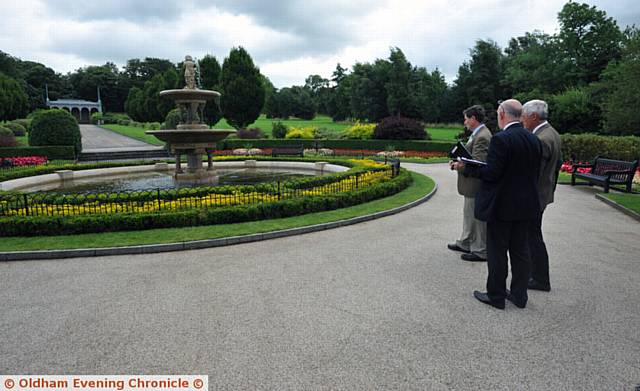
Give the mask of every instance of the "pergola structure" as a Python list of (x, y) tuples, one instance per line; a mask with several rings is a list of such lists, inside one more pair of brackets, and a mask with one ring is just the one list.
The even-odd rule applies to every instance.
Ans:
[(100, 90), (98, 87), (98, 100), (95, 102), (83, 100), (71, 99), (61, 99), (53, 101), (49, 99), (47, 86), (45, 86), (46, 92), (46, 106), (51, 109), (63, 109), (69, 111), (76, 119), (79, 123), (86, 124), (90, 123), (91, 114), (98, 112), (102, 112), (102, 106), (100, 94)]

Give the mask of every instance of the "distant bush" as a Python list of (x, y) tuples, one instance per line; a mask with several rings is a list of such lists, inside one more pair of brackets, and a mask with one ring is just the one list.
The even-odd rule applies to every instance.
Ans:
[(16, 142), (15, 136), (12, 130), (3, 126), (4, 125), (0, 125), (0, 147), (13, 147), (17, 145), (17, 140)]
[(605, 136), (587, 133), (578, 135), (570, 134), (565, 134), (561, 135), (562, 145), (562, 151), (564, 160), (569, 160), (573, 157), (580, 161), (587, 160), (592, 160), (597, 156), (605, 157), (613, 159), (631, 161), (640, 157), (640, 137), (630, 136)]
[(313, 133), (315, 139), (329, 139), (334, 137), (336, 132), (332, 130), (327, 128), (321, 127), (319, 128), (315, 128)]
[(99, 120), (102, 124), (115, 124), (126, 125), (125, 121), (132, 121), (126, 114), (120, 113), (104, 113), (96, 112), (91, 115), (91, 123), (95, 124), (99, 124)]
[(165, 129), (177, 129), (178, 124), (181, 122), (181, 114), (179, 109), (174, 109), (169, 112), (165, 118), (165, 120), (164, 125)]
[(396, 139), (407, 140), (430, 139), (421, 122), (410, 118), (398, 116), (391, 116), (382, 119), (378, 125), (374, 128), (374, 139)]
[(238, 138), (243, 139), (259, 139), (264, 137), (264, 135), (263, 131), (259, 128), (250, 128), (246, 129), (238, 129), (236, 134)]
[(75, 118), (68, 112), (64, 110), (54, 109), (41, 112), (35, 116), (32, 123), (32, 128), (29, 134), (29, 145), (34, 146), (61, 145), (68, 145), (73, 146), (76, 154), (80, 153), (82, 149), (80, 130)]
[(23, 126), (18, 123), (14, 122), (10, 122), (3, 125), (2, 126), (11, 130), (16, 137), (23, 136), (26, 134), (26, 130)]
[(374, 135), (374, 131), (376, 127), (376, 124), (364, 124), (357, 121), (355, 124), (345, 130), (344, 136), (348, 139), (359, 139), (363, 140), (372, 139)]
[(599, 108), (593, 103), (593, 99), (589, 91), (585, 88), (576, 88), (567, 90), (561, 94), (552, 95), (549, 99), (549, 120), (557, 131), (561, 133), (580, 133), (595, 132), (599, 131), (599, 125), (601, 113)]
[(32, 119), (28, 119), (24, 118), (26, 119), (17, 119), (12, 121), (12, 123), (16, 123), (19, 124), (24, 127), (27, 132), (30, 131)]
[(288, 128), (286, 125), (281, 122), (277, 121), (279, 122), (272, 122), (272, 136), (275, 138), (285, 138), (286, 134), (287, 134)]
[(286, 139), (313, 139), (314, 137), (314, 128), (310, 127), (306, 127), (304, 128), (290, 128), (287, 132), (285, 138)]

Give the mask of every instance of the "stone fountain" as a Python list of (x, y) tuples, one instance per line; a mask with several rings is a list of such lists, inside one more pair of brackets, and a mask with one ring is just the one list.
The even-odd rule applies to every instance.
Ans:
[[(203, 111), (207, 102), (220, 97), (220, 93), (216, 91), (199, 89), (196, 84), (196, 75), (195, 64), (190, 55), (186, 56), (184, 62), (186, 86), (182, 89), (162, 90), (159, 95), (173, 99), (180, 111), (181, 120), (176, 129), (168, 130), (157, 130), (145, 132), (169, 144), (171, 152), (176, 158), (175, 172), (174, 176), (179, 182), (210, 183), (215, 174), (212, 162), (212, 153), (216, 147), (216, 143), (236, 131), (232, 130), (210, 129), (203, 121)], [(181, 160), (182, 155), (187, 155), (187, 166), (186, 171), (182, 169)], [(202, 159), (205, 154), (207, 155), (207, 169), (203, 167)]]

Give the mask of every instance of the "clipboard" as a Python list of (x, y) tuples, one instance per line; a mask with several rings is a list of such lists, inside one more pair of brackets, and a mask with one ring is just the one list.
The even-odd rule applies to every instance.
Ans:
[(485, 162), (473, 159), (469, 159), (464, 157), (459, 157), (458, 160), (463, 162), (464, 163), (469, 165), (480, 166), (487, 166), (487, 163)]
[(471, 154), (466, 148), (462, 142), (458, 141), (457, 143), (452, 149), (449, 154), (449, 155), (453, 160), (457, 160), (458, 158), (462, 158), (474, 160)]

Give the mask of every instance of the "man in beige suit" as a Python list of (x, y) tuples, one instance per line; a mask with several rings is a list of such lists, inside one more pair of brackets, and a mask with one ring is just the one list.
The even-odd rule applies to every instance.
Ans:
[[(459, 171), (457, 185), (458, 193), (464, 197), (463, 220), (463, 229), (460, 239), (454, 243), (446, 245), (450, 250), (463, 252), (460, 259), (473, 262), (485, 262), (487, 258), (486, 243), (486, 223), (475, 218), (474, 214), (475, 196), (481, 185), (481, 179), (463, 176)], [(483, 123), (485, 119), (485, 113), (483, 107), (479, 105), (474, 105), (463, 111), (465, 127), (471, 131), (470, 138), (465, 146), (475, 160), (486, 161), (489, 145), (492, 135), (490, 131)]]
[(550, 291), (549, 266), (548, 253), (543, 238), (541, 226), (542, 222), (542, 216), (547, 205), (553, 202), (557, 180), (562, 163), (561, 148), (561, 140), (559, 134), (548, 122), (548, 106), (546, 102), (539, 100), (533, 100), (526, 103), (523, 107), (521, 118), (524, 127), (534, 134), (540, 139), (543, 148), (538, 185), (538, 189), (541, 211), (538, 219), (534, 220), (529, 227), (529, 236), (531, 259), (531, 276), (528, 283), (528, 289)]

